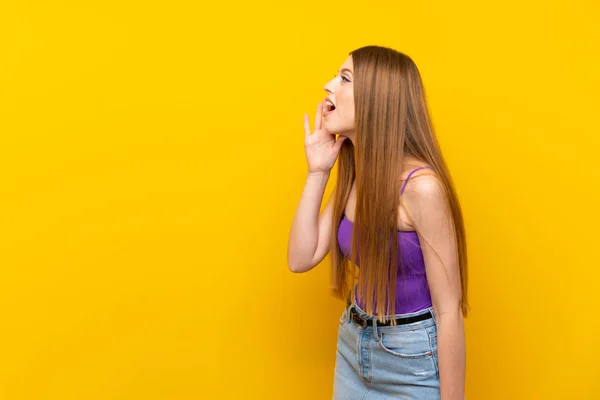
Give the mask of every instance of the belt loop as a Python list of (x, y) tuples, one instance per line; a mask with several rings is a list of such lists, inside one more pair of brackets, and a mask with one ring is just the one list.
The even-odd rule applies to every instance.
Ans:
[(350, 307), (349, 305), (346, 305), (345, 310), (345, 323), (347, 324), (351, 322), (351, 318)]
[(351, 321), (351, 317), (350, 313), (351, 309), (351, 305), (352, 303), (350, 299), (350, 297), (349, 295), (346, 299), (346, 303), (345, 310), (346, 316), (345, 320), (346, 324), (350, 323)]
[(346, 317), (345, 318), (345, 322), (346, 324), (350, 322), (351, 318), (350, 310), (350, 306), (346, 305), (345, 309), (345, 313)]
[(375, 341), (375, 342), (379, 342), (380, 338), (380, 332), (378, 331), (377, 324), (377, 320), (376, 316), (373, 316), (372, 321), (373, 329), (373, 333)]
[(433, 309), (433, 307), (430, 307), (429, 310), (435, 325), (437, 325), (437, 323)]

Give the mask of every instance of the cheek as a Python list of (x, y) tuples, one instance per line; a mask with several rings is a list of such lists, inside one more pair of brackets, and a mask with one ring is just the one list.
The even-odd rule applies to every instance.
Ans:
[(344, 119), (348, 119), (353, 120), (354, 118), (354, 105), (352, 100), (344, 102), (344, 103), (342, 107)]
[(349, 118), (353, 118), (354, 114), (354, 102), (353, 95), (352, 91), (348, 91), (344, 93), (343, 94), (343, 95), (340, 102), (343, 110), (343, 114), (344, 116)]

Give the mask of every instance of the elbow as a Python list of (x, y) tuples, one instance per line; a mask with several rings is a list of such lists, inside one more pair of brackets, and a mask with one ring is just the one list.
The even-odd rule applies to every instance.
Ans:
[(303, 266), (297, 263), (288, 260), (288, 269), (293, 273), (302, 273), (306, 271), (306, 268), (303, 268)]
[(434, 305), (434, 315), (437, 321), (448, 320), (452, 321), (455, 320), (461, 320), (465, 318), (463, 314), (462, 309), (459, 303), (455, 304), (457, 305), (447, 306), (439, 310), (438, 311)]
[(295, 273), (300, 273), (301, 271), (297, 266), (290, 264), (288, 264), (288, 268), (290, 272)]
[(288, 256), (287, 264), (289, 271), (293, 273), (297, 273), (298, 268), (296, 264), (291, 261), (289, 257)]
[(301, 273), (307, 271), (304, 267), (304, 263), (300, 260), (298, 256), (292, 249), (288, 248), (287, 261), (288, 269), (293, 273)]
[(293, 273), (303, 273), (309, 271), (314, 266), (309, 263), (303, 262), (293, 258), (289, 257), (287, 263), (289, 271)]

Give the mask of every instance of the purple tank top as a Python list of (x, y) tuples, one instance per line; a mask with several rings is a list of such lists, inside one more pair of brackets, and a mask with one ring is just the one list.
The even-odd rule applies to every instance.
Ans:
[[(432, 305), (431, 297), (426, 277), (424, 260), (417, 233), (413, 231), (397, 231), (397, 238), (400, 249), (398, 257), (398, 269), (396, 285), (395, 314), (413, 313), (431, 307)], [(353, 226), (353, 222), (347, 219), (345, 213), (338, 228), (338, 243), (342, 252), (346, 257), (350, 258)], [(401, 189), (401, 195), (402, 195), (408, 181), (414, 172), (424, 168), (433, 168), (429, 166), (417, 168), (411, 171), (407, 177)], [(365, 310), (365, 304), (364, 299), (354, 298), (359, 307)], [(400, 266), (401, 259), (403, 261), (406, 271), (406, 276), (402, 277)], [(359, 260), (357, 255), (357, 265), (360, 265)], [(372, 314), (377, 315), (374, 309)]]

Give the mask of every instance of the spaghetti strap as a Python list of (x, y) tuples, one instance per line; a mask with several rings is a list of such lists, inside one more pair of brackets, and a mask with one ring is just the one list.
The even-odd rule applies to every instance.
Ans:
[(419, 170), (424, 168), (428, 168), (433, 169), (432, 167), (427, 165), (428, 166), (420, 167), (419, 167), (411, 171), (408, 175), (401, 189), (400, 195), (402, 195), (407, 184), (409, 180), (413, 173)]

